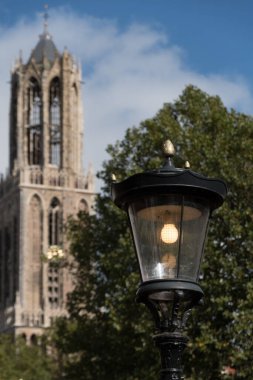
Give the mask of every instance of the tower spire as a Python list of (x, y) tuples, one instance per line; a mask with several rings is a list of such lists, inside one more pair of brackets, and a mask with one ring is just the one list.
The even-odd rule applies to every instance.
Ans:
[(44, 29), (44, 33), (45, 35), (48, 34), (48, 21), (49, 17), (48, 10), (48, 4), (44, 4), (44, 11), (45, 9), (43, 16), (44, 21), (43, 23)]

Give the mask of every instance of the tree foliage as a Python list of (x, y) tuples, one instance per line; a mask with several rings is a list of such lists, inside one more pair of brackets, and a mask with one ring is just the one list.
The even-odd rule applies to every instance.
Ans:
[(253, 365), (251, 361), (253, 326), (252, 312), (253, 302), (253, 285), (252, 281), (253, 261), (253, 222), (252, 217), (253, 195), (251, 188), (253, 181), (253, 118), (226, 108), (218, 97), (211, 96), (190, 85), (174, 103), (164, 105), (154, 118), (142, 122), (138, 128), (128, 129), (123, 140), (108, 147), (109, 158), (99, 175), (104, 184), (102, 194), (97, 197), (94, 215), (80, 214), (77, 220), (73, 219), (69, 222), (69, 235), (71, 243), (71, 251), (75, 259), (75, 288), (69, 299), (70, 318), (59, 320), (55, 333), (56, 344), (63, 356), (65, 378), (92, 380), (126, 380), (157, 379), (159, 369), (158, 354), (153, 347), (151, 336), (153, 328), (151, 318), (143, 306), (134, 304), (135, 293), (140, 279), (128, 227), (126, 215), (115, 207), (110, 200), (110, 179), (113, 172), (119, 181), (137, 172), (159, 167), (162, 163), (161, 145), (167, 138), (175, 143), (177, 166), (182, 166), (186, 159), (190, 161), (192, 169), (205, 175), (225, 179), (229, 188), (227, 202), (212, 216), (202, 269), (201, 285), (205, 293), (205, 304), (193, 313), (188, 330), (190, 342), (185, 359), (185, 371), (189, 380), (215, 380), (223, 378), (221, 372), (223, 366), (236, 367), (238, 379), (252, 379)]
[(0, 338), (0, 380), (52, 380), (56, 379), (56, 367), (52, 358), (51, 360), (42, 348), (38, 346), (27, 346), (23, 339), (19, 339), (14, 343), (9, 335), (2, 335)]

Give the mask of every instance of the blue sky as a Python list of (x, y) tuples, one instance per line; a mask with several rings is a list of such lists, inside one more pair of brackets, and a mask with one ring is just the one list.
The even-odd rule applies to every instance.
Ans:
[[(253, 113), (253, 51), (252, 47), (253, 25), (252, 19), (253, 5), (252, 0), (116, 0), (75, 0), (69, 1), (53, 0), (49, 2), (49, 30), (57, 47), (61, 52), (65, 45), (82, 64), (84, 81), (85, 149), (84, 163), (87, 168), (89, 161), (93, 162), (96, 170), (100, 167), (101, 163), (106, 157), (104, 151), (107, 144), (123, 137), (126, 128), (137, 124), (145, 118), (152, 117), (165, 102), (173, 101), (187, 84), (192, 83), (211, 94), (219, 94), (227, 106), (248, 113)], [(0, 0), (0, 47), (1, 51), (0, 72), (0, 121), (0, 147), (2, 151), (0, 167), (1, 172), (7, 165), (8, 121), (9, 73), (12, 63), (22, 48), (24, 60), (28, 59), (32, 48), (36, 45), (42, 26), (43, 1), (37, 0), (10, 1)]]

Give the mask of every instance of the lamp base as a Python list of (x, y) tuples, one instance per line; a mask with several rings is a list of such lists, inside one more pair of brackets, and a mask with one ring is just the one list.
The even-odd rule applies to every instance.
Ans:
[(188, 341), (188, 338), (184, 336), (179, 333), (168, 333), (164, 332), (164, 333), (157, 334), (153, 337), (155, 344), (158, 348), (160, 350), (161, 362), (160, 380), (184, 380), (182, 365), (181, 363), (182, 359), (182, 355)]
[(136, 298), (137, 302), (144, 303), (150, 311), (154, 319), (156, 329), (156, 333), (153, 338), (156, 346), (160, 349), (161, 365), (160, 380), (184, 380), (183, 371), (181, 363), (182, 355), (189, 339), (182, 334), (189, 316), (193, 307), (198, 305), (203, 296), (203, 292), (199, 285), (195, 283), (184, 281), (163, 281), (159, 280), (142, 283), (138, 289)]

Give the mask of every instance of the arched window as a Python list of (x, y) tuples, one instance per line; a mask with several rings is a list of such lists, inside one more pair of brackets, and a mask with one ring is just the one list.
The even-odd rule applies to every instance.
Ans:
[(59, 200), (57, 198), (53, 198), (50, 205), (49, 214), (49, 246), (56, 245), (60, 245), (62, 242), (62, 213)]
[(30, 338), (30, 341), (31, 345), (36, 346), (37, 346), (37, 336), (34, 334), (32, 334)]
[(17, 108), (18, 100), (18, 89), (19, 89), (17, 76), (15, 73), (14, 79), (12, 83), (12, 95), (11, 102), (10, 123), (10, 151), (11, 165), (11, 169), (13, 169), (15, 165), (15, 161), (17, 158), (17, 134), (18, 114), (18, 106)]
[(79, 203), (79, 211), (82, 211), (87, 213), (89, 212), (89, 208), (87, 203), (86, 200), (82, 199), (81, 199)]
[(13, 221), (13, 271), (12, 275), (13, 287), (13, 302), (15, 302), (15, 295), (19, 288), (19, 260), (18, 241), (18, 220), (16, 216), (14, 216)]
[(42, 107), (42, 103), (41, 90), (39, 84), (35, 78), (31, 78), (29, 84), (27, 92), (28, 107), (27, 108), (28, 113), (27, 117), (28, 129), (27, 134), (28, 134), (27, 138), (28, 142), (28, 163), (31, 165), (38, 165), (42, 163), (42, 113), (41, 111)]
[(54, 165), (59, 166), (61, 165), (61, 112), (60, 89), (60, 83), (59, 78), (55, 77), (52, 81), (50, 86), (49, 103), (50, 130), (50, 147), (49, 152), (50, 156), (49, 158), (49, 162)]
[(72, 123), (76, 124), (78, 113), (78, 92), (76, 84), (74, 83), (72, 86), (71, 92), (71, 96), (72, 110), (71, 108), (72, 116)]
[(79, 114), (78, 101), (78, 89), (76, 83), (73, 83), (71, 88), (70, 99), (71, 108), (70, 109), (70, 119), (72, 134), (72, 143), (71, 141), (72, 148), (70, 152), (69, 153), (72, 161), (72, 165), (74, 166), (78, 164), (78, 160), (80, 140), (80, 136), (78, 135), (79, 129), (79, 117), (78, 112)]
[(5, 255), (4, 262), (4, 296), (5, 302), (7, 301), (10, 295), (10, 261), (11, 243), (11, 239), (10, 230), (8, 226), (5, 227), (4, 244), (4, 251)]

